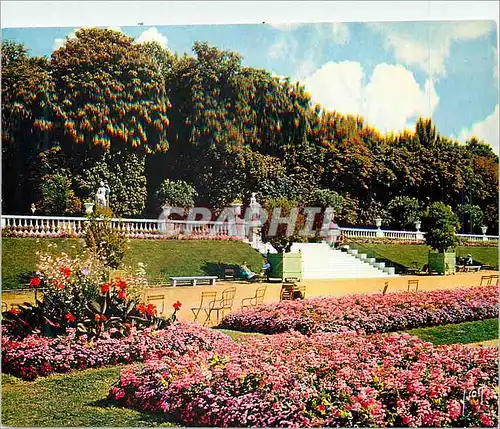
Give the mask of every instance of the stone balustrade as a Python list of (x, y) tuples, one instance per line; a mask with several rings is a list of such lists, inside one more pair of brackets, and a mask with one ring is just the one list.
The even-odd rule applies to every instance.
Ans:
[[(176, 236), (180, 235), (209, 237), (232, 237), (245, 240), (247, 228), (243, 220), (232, 222), (203, 221), (143, 219), (114, 218), (110, 221), (114, 229), (132, 238), (153, 238), (163, 235)], [(84, 232), (87, 219), (83, 217), (39, 216), (18, 215), (1, 215), (1, 229), (9, 228), (16, 236), (39, 237), (79, 236)], [(345, 237), (355, 239), (368, 239), (383, 238), (391, 240), (398, 240), (420, 242), (424, 240), (425, 232), (417, 231), (405, 231), (364, 228), (339, 227), (340, 231)], [(498, 241), (499, 237), (494, 235), (456, 234), (459, 239), (475, 242)]]

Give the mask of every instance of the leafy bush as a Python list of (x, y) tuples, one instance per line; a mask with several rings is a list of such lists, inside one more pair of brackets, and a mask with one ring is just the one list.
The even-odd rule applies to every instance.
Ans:
[(421, 220), (423, 213), (419, 200), (415, 198), (406, 196), (397, 196), (388, 203), (387, 208), (392, 219), (394, 227), (399, 227), (413, 229), (415, 221)]
[(111, 214), (104, 209), (99, 209), (87, 216), (89, 220), (86, 226), (83, 236), (87, 247), (105, 261), (105, 265), (111, 268), (118, 268), (125, 254), (127, 240), (125, 236), (114, 229), (111, 223)]
[(163, 330), (155, 331), (148, 329), (140, 332), (133, 328), (128, 336), (121, 338), (112, 338), (111, 334), (107, 333), (101, 338), (91, 341), (85, 336), (75, 337), (74, 332), (70, 331), (68, 336), (53, 338), (31, 335), (19, 341), (6, 334), (2, 335), (2, 372), (28, 380), (32, 380), (40, 376), (45, 376), (55, 373), (67, 372), (72, 369), (94, 368), (122, 363), (140, 362), (150, 359), (157, 359), (168, 355), (177, 360), (182, 355), (203, 350), (212, 350), (216, 345), (229, 340), (226, 336), (212, 330), (203, 329), (191, 324), (174, 324)]
[(424, 217), (424, 227), (426, 231), (425, 238), (426, 243), (432, 248), (440, 252), (444, 252), (448, 249), (456, 246), (457, 240), (455, 233), (456, 229), (460, 227), (460, 224), (457, 217), (453, 212), (450, 206), (440, 202), (434, 202), (429, 208)]
[(287, 331), (298, 331), (305, 334), (313, 332), (349, 332), (362, 330), (368, 333), (395, 331), (498, 317), (498, 295), (496, 286), (480, 287), (412, 293), (403, 293), (360, 295), (351, 295), (340, 297), (317, 298), (294, 301), (285, 301), (275, 304), (264, 305), (229, 314), (222, 321), (220, 327), (229, 329), (270, 334)]
[(484, 223), (484, 216), (483, 212), (478, 205), (465, 204), (467, 205), (461, 205), (456, 208), (457, 215), (464, 219), (464, 226), (465, 232), (473, 234), (475, 230), (480, 233), (480, 228)]
[[(245, 427), (318, 427), (453, 426), (496, 426), (498, 419), (498, 377), (497, 354), (495, 349), (475, 349), (457, 345), (436, 348), (431, 344), (409, 335), (374, 336), (317, 334), (307, 337), (295, 333), (251, 338), (236, 344), (221, 344), (214, 350), (187, 354), (176, 360), (168, 355), (160, 360), (150, 360), (140, 367), (132, 367), (122, 370), (119, 381), (110, 391), (109, 397), (122, 405), (131, 406), (142, 411), (164, 413), (172, 420), (184, 426)], [(480, 392), (481, 402), (472, 396)]]
[(156, 196), (161, 205), (168, 205), (174, 207), (182, 207), (186, 208), (194, 205), (194, 201), (198, 194), (192, 185), (182, 180), (176, 181), (172, 181), (168, 179), (165, 179), (160, 186), (156, 194)]
[(82, 207), (81, 201), (76, 197), (71, 187), (71, 182), (63, 172), (50, 175), (46, 175), (42, 178), (42, 182), (40, 186), (42, 195), (41, 206), (42, 211), (46, 214), (57, 215), (64, 215), (81, 213)]

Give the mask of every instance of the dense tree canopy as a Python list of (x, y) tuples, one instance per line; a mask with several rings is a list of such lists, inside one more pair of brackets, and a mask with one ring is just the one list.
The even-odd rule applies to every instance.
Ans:
[[(415, 131), (383, 136), (360, 117), (327, 111), (314, 104), (302, 85), (273, 75), (266, 70), (244, 67), (239, 54), (220, 50), (205, 43), (195, 43), (192, 55), (179, 56), (154, 43), (139, 44), (121, 33), (109, 30), (81, 29), (48, 59), (30, 57), (24, 46), (7, 41), (2, 44), (2, 76), (3, 208), (6, 213), (26, 213), (34, 200), (48, 213), (78, 211), (78, 202), (93, 196), (101, 179), (111, 186), (111, 207), (118, 215), (158, 216), (158, 192), (165, 180), (187, 182), (196, 189), (196, 204), (220, 208), (236, 199), (247, 200), (253, 191), (263, 203), (281, 198), (307, 205), (315, 201), (320, 204), (333, 199), (337, 206), (336, 219), (341, 223), (369, 225), (379, 216), (395, 227), (412, 227), (413, 218), (437, 201), (457, 209), (465, 205), (483, 213), (482, 219), (491, 234), (498, 232), (498, 158), (488, 145), (473, 138), (464, 145), (440, 135), (431, 119), (418, 119)], [(67, 201), (52, 198), (54, 189), (63, 189)]]

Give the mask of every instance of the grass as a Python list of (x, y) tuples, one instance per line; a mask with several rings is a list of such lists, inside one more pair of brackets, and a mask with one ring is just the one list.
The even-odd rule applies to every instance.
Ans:
[[(389, 261), (400, 271), (406, 268), (414, 268), (416, 266), (421, 269), (428, 261), (428, 255), (429, 247), (425, 245), (389, 244), (380, 244), (350, 243), (350, 248), (358, 249), (361, 253), (365, 253), (370, 257), (375, 257), (381, 261)], [(485, 247), (459, 246), (456, 250), (457, 257), (464, 257), (471, 253), (473, 259), (479, 262), (483, 265), (487, 265), (498, 268), (498, 247)]]
[(159, 415), (143, 413), (130, 409), (115, 406), (106, 400), (107, 394), (111, 386), (118, 378), (120, 370), (123, 366), (76, 371), (67, 374), (50, 376), (33, 382), (24, 382), (14, 377), (2, 374), (2, 420), (3, 426), (21, 427), (76, 427), (145, 427), (176, 426)]
[[(122, 263), (134, 266), (139, 262), (147, 263), (147, 275), (153, 278), (160, 276), (164, 277), (180, 275), (222, 275), (224, 268), (237, 268), (246, 260), (253, 271), (260, 271), (262, 264), (262, 256), (247, 244), (235, 241), (187, 241), (165, 240), (159, 241), (135, 239), (130, 241), (130, 247)], [(56, 253), (64, 252), (73, 257), (83, 250), (83, 241), (76, 239), (55, 239), (17, 238), (7, 237), (2, 239), (2, 286), (3, 290), (20, 288), (28, 283), (32, 272), (36, 270), (37, 258), (36, 251), (47, 251), (49, 244), (56, 244), (57, 248), (51, 248), (51, 252)]]
[(261, 336), (265, 334), (259, 333), (247, 332), (243, 332), (225, 329), (215, 329), (218, 331), (230, 337), (232, 340), (237, 342), (242, 340), (247, 337), (254, 336)]
[(480, 342), (490, 340), (497, 339), (499, 330), (498, 326), (499, 322), (498, 319), (488, 319), (480, 321), (468, 322), (458, 324), (452, 324), (429, 328), (420, 328), (407, 331), (410, 334), (418, 337), (435, 345), (452, 344), (460, 343), (463, 344)]

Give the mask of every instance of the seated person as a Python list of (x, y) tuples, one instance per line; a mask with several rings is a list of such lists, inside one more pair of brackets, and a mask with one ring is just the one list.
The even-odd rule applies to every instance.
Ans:
[(269, 278), (272, 268), (272, 267), (268, 259), (266, 258), (264, 258), (264, 263), (262, 269), (262, 275), (266, 276), (266, 277), (269, 282)]
[(257, 275), (248, 268), (246, 260), (240, 268), (241, 272), (241, 276), (245, 279), (250, 280), (254, 280)]
[(470, 266), (473, 265), (473, 260), (471, 254), (468, 254), (467, 257), (468, 258), (465, 264), (466, 265)]

